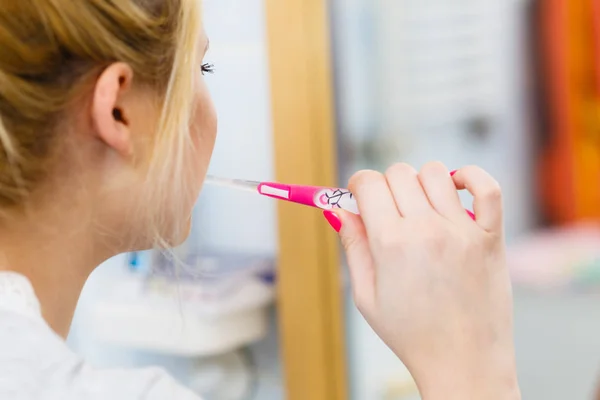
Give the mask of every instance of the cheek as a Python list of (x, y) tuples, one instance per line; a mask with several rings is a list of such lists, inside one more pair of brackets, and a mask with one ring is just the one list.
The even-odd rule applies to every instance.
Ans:
[(194, 113), (190, 131), (193, 147), (193, 154), (189, 156), (190, 163), (190, 167), (194, 173), (192, 174), (194, 182), (189, 182), (199, 191), (205, 176), (211, 158), (215, 143), (217, 131), (217, 118), (213, 103), (209, 93), (203, 82), (201, 82), (197, 90)]
[(197, 150), (203, 157), (199, 157), (208, 164), (213, 151), (217, 132), (217, 117), (214, 105), (207, 89), (204, 87), (197, 94), (196, 99), (196, 103), (192, 125), (191, 133), (193, 142)]

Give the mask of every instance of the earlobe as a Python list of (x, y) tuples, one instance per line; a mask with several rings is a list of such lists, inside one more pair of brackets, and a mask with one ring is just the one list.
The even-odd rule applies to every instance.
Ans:
[(131, 155), (133, 151), (133, 147), (127, 108), (124, 99), (125, 95), (131, 86), (133, 78), (133, 71), (126, 63), (114, 63), (105, 69), (98, 78), (95, 85), (92, 102), (92, 119), (95, 135), (109, 147), (123, 156), (127, 157)]

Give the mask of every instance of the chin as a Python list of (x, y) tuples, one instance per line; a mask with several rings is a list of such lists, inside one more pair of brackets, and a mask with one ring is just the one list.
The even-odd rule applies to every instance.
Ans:
[(177, 247), (181, 245), (189, 238), (191, 231), (191, 217), (185, 221), (187, 222), (182, 224), (178, 232), (173, 232), (168, 239), (165, 237), (166, 245), (170, 248)]

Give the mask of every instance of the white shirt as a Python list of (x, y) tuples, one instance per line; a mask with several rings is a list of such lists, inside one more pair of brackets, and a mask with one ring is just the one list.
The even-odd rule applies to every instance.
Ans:
[(97, 369), (87, 364), (68, 347), (62, 339), (54, 333), (42, 317), (39, 302), (29, 281), (19, 274), (8, 272), (0, 272), (0, 399), (5, 400), (178, 400), (201, 400), (197, 396), (179, 384), (161, 369), (153, 368), (138, 370), (116, 369)]

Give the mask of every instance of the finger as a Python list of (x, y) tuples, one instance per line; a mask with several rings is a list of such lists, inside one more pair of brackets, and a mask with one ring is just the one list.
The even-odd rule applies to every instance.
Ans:
[[(335, 229), (339, 232), (342, 244), (344, 248), (349, 268), (353, 293), (355, 302), (358, 308), (363, 311), (369, 308), (373, 305), (375, 297), (375, 290), (376, 274), (373, 260), (366, 232), (365, 227), (360, 216), (341, 211), (324, 211), (325, 217)], [(337, 217), (337, 221), (331, 219)]]
[(447, 168), (442, 163), (436, 162), (425, 164), (418, 176), (420, 182), (432, 206), (439, 214), (452, 221), (468, 219), (469, 217), (461, 204), (456, 187)]
[(384, 232), (390, 231), (390, 228), (401, 221), (401, 217), (394, 200), (386, 179), (381, 173), (373, 171), (361, 171), (354, 175), (350, 181), (349, 187), (356, 199), (361, 217), (365, 226), (368, 237), (380, 236)]
[(479, 167), (475, 166), (469, 166), (461, 169), (456, 172), (453, 177), (456, 188), (460, 190), (465, 189), (469, 191), (474, 197), (473, 205), (477, 223), (486, 231), (501, 234), (503, 229), (503, 224), (502, 195), (500, 186), (496, 180), (485, 171)]
[(417, 215), (422, 215), (428, 213), (432, 213), (433, 209), (419, 181), (417, 172), (414, 168), (407, 164), (400, 163), (394, 165), (387, 170), (385, 175), (390, 189), (396, 202), (396, 205), (402, 216)]

